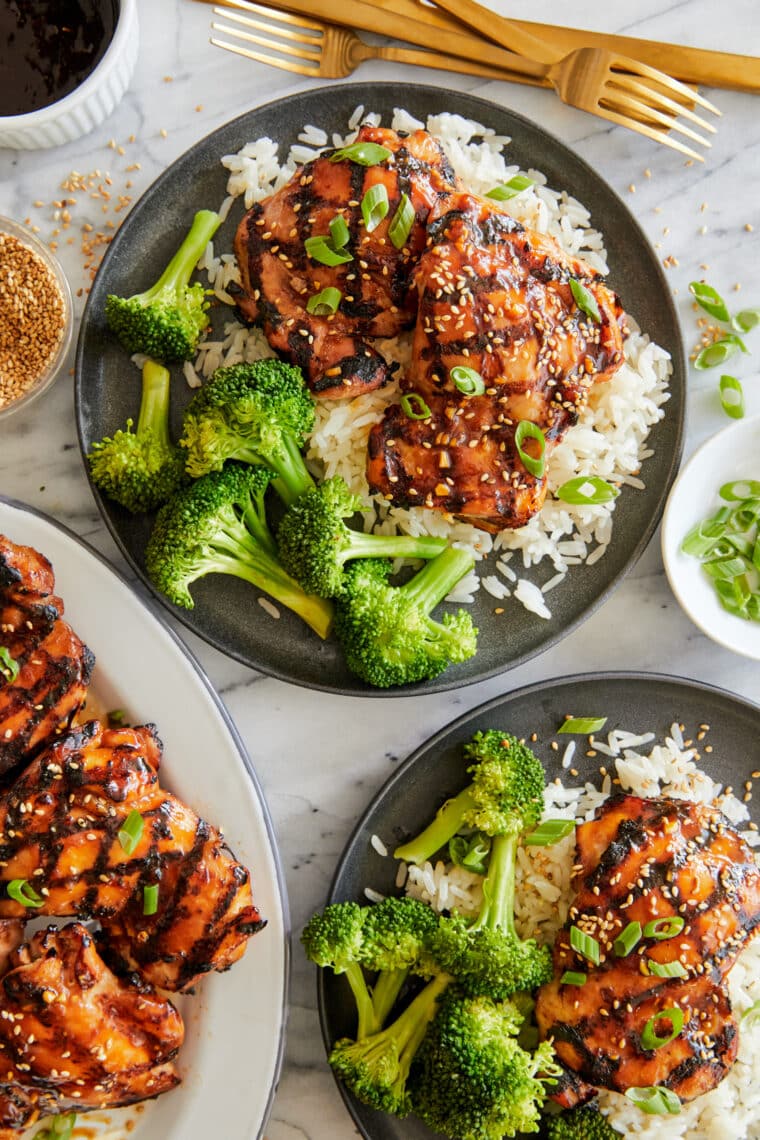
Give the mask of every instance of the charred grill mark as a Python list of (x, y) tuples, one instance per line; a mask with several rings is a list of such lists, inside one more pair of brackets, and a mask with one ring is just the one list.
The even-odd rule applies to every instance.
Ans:
[(483, 247), (499, 244), (505, 238), (515, 233), (523, 233), (525, 228), (521, 223), (507, 214), (499, 213), (488, 214), (485, 218), (476, 220), (471, 210), (465, 209), (451, 209), (430, 223), (427, 230), (427, 245), (431, 247), (449, 239), (449, 231), (456, 222), (461, 223), (468, 235), (470, 241), (474, 246)]

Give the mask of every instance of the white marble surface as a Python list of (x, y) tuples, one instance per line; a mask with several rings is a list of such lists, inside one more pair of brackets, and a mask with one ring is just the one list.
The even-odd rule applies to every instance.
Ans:
[[(236, 719), (264, 785), (276, 825), (289, 892), (294, 933), (324, 896), (336, 861), (355, 818), (398, 761), (434, 731), (465, 710), (521, 684), (556, 675), (596, 669), (633, 667), (699, 678), (755, 699), (760, 698), (760, 667), (708, 642), (680, 611), (666, 583), (657, 538), (608, 603), (569, 638), (518, 671), (450, 694), (394, 700), (357, 700), (307, 691), (255, 674), (186, 635)], [(671, 151), (563, 105), (551, 92), (379, 63), (366, 64), (353, 78), (427, 82), (477, 93), (532, 117), (582, 154), (624, 198), (662, 254), (679, 260), (667, 273), (679, 303), (687, 345), (693, 344), (696, 329), (685, 286), (703, 273), (733, 301), (760, 305), (760, 99), (731, 91), (714, 94), (724, 112), (711, 156), (703, 166), (688, 166)], [(207, 43), (210, 8), (185, 0), (140, 0), (142, 39), (137, 71), (127, 98), (97, 134), (58, 150), (21, 153), (0, 150), (0, 212), (21, 219), (35, 213), (46, 237), (52, 229), (48, 210), (32, 208), (32, 201), (56, 199), (61, 181), (72, 169), (111, 171), (117, 191), (131, 177), (135, 196), (179, 154), (216, 126), (255, 105), (309, 86), (286, 74), (224, 54)], [(120, 558), (99, 517), (84, 476), (76, 437), (71, 376), (64, 375), (41, 403), (0, 424), (0, 490), (52, 514), (94, 544), (119, 566)], [(510, 0), (509, 13), (557, 24), (573, 17), (577, 25), (760, 55), (760, 11), (755, 0), (638, 0), (602, 6), (592, 0)], [(346, 1138), (354, 1133), (325, 1064), (315, 1008), (315, 979), (295, 940), (287, 1059), (267, 1134), (270, 1140)], [(726, 422), (716, 398), (716, 372), (690, 373), (687, 453)], [(760, 411), (759, 332), (750, 341), (754, 352), (732, 368), (744, 381), (749, 411)], [(77, 245), (59, 249), (74, 290), (85, 284)], [(99, 204), (82, 196), (75, 220), (100, 224)], [(112, 138), (125, 147), (124, 156), (107, 145)], [(136, 161), (142, 169), (124, 173)]]

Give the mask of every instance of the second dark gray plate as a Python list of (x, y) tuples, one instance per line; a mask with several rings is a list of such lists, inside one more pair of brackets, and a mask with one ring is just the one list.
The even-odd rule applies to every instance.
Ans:
[[(445, 799), (459, 792), (468, 781), (461, 747), (478, 731), (494, 728), (527, 738), (536, 733), (537, 743), (530, 745), (543, 762), (548, 780), (558, 776), (573, 787), (586, 780), (599, 784), (599, 765), (613, 766), (601, 753), (592, 758), (585, 756), (586, 738), (555, 735), (567, 715), (608, 718), (600, 739), (615, 728), (637, 733), (654, 732), (659, 740), (667, 736), (674, 721), (684, 725), (686, 738), (694, 737), (700, 724), (710, 725), (699, 765), (717, 781), (740, 789), (760, 764), (760, 708), (730, 693), (691, 681), (646, 673), (607, 673), (549, 680), (494, 699), (451, 723), (416, 750), (376, 795), (358, 823), (341, 856), (329, 893), (329, 901), (355, 900), (366, 903), (365, 886), (386, 894), (395, 894), (396, 859), (380, 856), (370, 842), (375, 834), (392, 850), (397, 844), (422, 830)], [(319, 970), (318, 991), (321, 1026), (328, 1051), (336, 1039), (355, 1032), (354, 1004), (345, 979)], [(340, 1091), (357, 1127), (366, 1140), (433, 1140), (433, 1133), (414, 1117), (401, 1120), (361, 1105), (339, 1084)], [(570, 738), (578, 743), (572, 766), (580, 773), (577, 779), (562, 770), (560, 758)], [(760, 824), (758, 810), (753, 803), (749, 809)]]
[[(93, 286), (82, 322), (76, 361), (77, 422), (82, 452), (136, 415), (139, 407), (139, 375), (105, 325), (104, 306), (107, 293), (134, 294), (156, 279), (198, 208), (216, 208), (226, 194), (226, 174), (219, 159), (264, 135), (278, 141), (283, 159), (306, 122), (343, 133), (357, 104), (381, 113), (388, 124), (395, 106), (402, 105), (423, 121), (430, 113), (455, 112), (511, 137), (510, 158), (522, 168), (542, 169), (553, 189), (564, 189), (589, 207), (593, 224), (605, 234), (612, 286), (620, 293), (625, 308), (651, 337), (672, 354), (674, 368), (666, 416), (649, 435), (654, 454), (645, 464), (645, 491), (624, 490), (616, 507), (614, 537), (604, 558), (592, 566), (577, 566), (551, 594), (553, 618), (545, 622), (515, 603), (508, 616), (493, 617), (494, 600), (483, 591), (471, 612), (480, 631), (478, 655), (427, 683), (400, 690), (373, 690), (349, 674), (336, 641), (323, 642), (286, 609), (277, 623), (257, 605), (255, 593), (245, 583), (217, 576), (200, 581), (194, 589), (196, 608), (181, 612), (156, 595), (189, 629), (238, 661), (282, 679), (315, 688), (355, 695), (396, 695), (440, 691), (479, 681), (522, 663), (564, 637), (596, 608), (645, 549), (659, 520), (680, 459), (685, 395), (685, 362), (676, 312), (658, 259), (624, 204), (594, 170), (555, 138), (512, 111), (479, 98), (432, 87), (377, 83), (330, 86), (299, 94), (253, 110), (209, 135), (174, 163), (135, 204), (109, 248)], [(149, 588), (144, 567), (144, 551), (152, 519), (132, 516), (94, 490), (100, 510), (122, 552)], [(243, 211), (239, 201), (217, 237), (216, 250), (231, 250), (234, 231)], [(174, 401), (175, 431), (191, 394), (180, 374), (175, 377)], [(233, 313), (222, 305), (213, 314), (216, 333)], [(544, 581), (548, 573), (542, 567), (535, 580)]]

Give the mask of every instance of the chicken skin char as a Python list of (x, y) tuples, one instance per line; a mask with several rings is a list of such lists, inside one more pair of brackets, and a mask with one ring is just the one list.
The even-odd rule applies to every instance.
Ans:
[[(162, 747), (153, 727), (106, 729), (93, 720), (60, 739), (27, 767), (0, 801), (0, 861), (3, 885), (15, 879), (27, 879), (43, 901), (33, 914), (99, 918), (109, 957), (161, 988), (177, 991), (189, 988), (202, 973), (227, 968), (244, 953), (249, 936), (265, 924), (252, 901), (249, 873), (229, 854), (219, 833), (183, 803), (160, 787), (157, 772)], [(136, 849), (127, 855), (117, 833), (132, 810), (139, 813), (144, 824)], [(29, 917), (29, 911), (1, 890), (0, 919)], [(143, 887), (158, 885), (158, 912), (151, 916), (143, 915)]]
[(64, 607), (60, 598), (53, 593), (55, 585), (53, 571), (49, 561), (31, 547), (18, 545), (0, 534), (0, 645), (19, 668), (18, 674), (13, 681), (0, 674), (0, 776), (21, 763), (66, 728), (83, 704), (94, 665), (94, 656), (62, 618)]
[[(388, 161), (368, 167), (349, 160), (331, 161), (329, 155), (320, 156), (299, 169), (290, 182), (248, 212), (240, 224), (235, 239), (235, 252), (240, 269), (242, 292), (236, 303), (249, 321), (261, 321), (270, 346), (287, 359), (303, 368), (312, 392), (326, 398), (350, 397), (383, 385), (393, 369), (365, 338), (392, 337), (413, 324), (417, 306), (411, 278), (425, 243), (425, 226), (430, 208), (455, 186), (455, 175), (439, 143), (422, 129), (407, 136), (380, 127), (362, 126), (355, 141), (383, 146), (392, 153)], [(307, 256), (304, 242), (312, 236), (330, 237), (330, 222), (340, 215), (350, 231), (345, 249), (353, 259), (337, 266), (326, 266)], [(384, 219), (369, 233), (364, 223), (360, 204), (368, 190), (380, 184), (386, 189), (389, 209)], [(400, 250), (389, 240), (389, 230), (403, 193), (407, 195), (416, 214), (408, 238)], [(309, 298), (328, 286), (341, 290), (339, 311), (327, 316), (311, 315), (305, 307)]]
[[(532, 475), (522, 462), (515, 440), (516, 425), (524, 419), (541, 427), (549, 451), (576, 421), (594, 383), (608, 379), (623, 363), (624, 314), (618, 300), (588, 264), (563, 252), (554, 239), (530, 230), (489, 201), (464, 193), (453, 193), (435, 203), (428, 217), (428, 243), (415, 274), (419, 303), (410, 369), (401, 384), (405, 393), (418, 393), (431, 412), (423, 419), (410, 418), (399, 405), (391, 405), (370, 434), (367, 473), (370, 490), (401, 506), (422, 506), (445, 510), (491, 532), (524, 525), (541, 507), (546, 493), (545, 476)], [(456, 366), (479, 372), (486, 387), (482, 395), (463, 396), (450, 376)], [(597, 302), (600, 318), (598, 323), (577, 306), (570, 285), (571, 277), (581, 282)], [(528, 439), (522, 449), (538, 458), (534, 443)]]
[(0, 980), (0, 1138), (10, 1140), (39, 1115), (73, 1112), (126, 1105), (169, 1091), (180, 1082), (173, 1060), (184, 1038), (183, 1021), (174, 1006), (147, 986), (135, 989), (116, 978), (98, 955), (92, 938), (83, 925), (76, 923), (39, 932), (13, 954), (9, 970)]
[[(724, 980), (739, 954), (760, 927), (760, 871), (749, 848), (714, 807), (685, 801), (618, 795), (605, 802), (594, 820), (576, 828), (575, 894), (567, 922), (556, 938), (554, 950), (555, 978), (538, 991), (536, 1014), (542, 1037), (553, 1037), (558, 1060), (570, 1071), (568, 1081), (554, 1094), (565, 1106), (587, 1098), (597, 1086), (623, 1091), (632, 1087), (665, 1086), (686, 1102), (718, 1085), (733, 1064), (738, 1048), (738, 1029)], [(685, 926), (672, 937), (643, 939), (628, 955), (617, 957), (612, 945), (628, 924), (638, 922), (643, 930), (651, 920), (681, 918)], [(671, 1041), (655, 1049), (645, 1049), (641, 1036), (651, 1018), (677, 1007), (683, 1013), (683, 1026)], [(593, 965), (571, 948), (570, 928), (574, 925), (600, 944), (600, 964)], [(663, 965), (678, 960), (686, 971), (683, 977), (663, 978), (649, 972), (647, 960)], [(588, 980), (581, 986), (560, 983), (565, 970), (585, 972)], [(667, 1037), (674, 1025), (666, 1015), (654, 1022), (657, 1037)]]

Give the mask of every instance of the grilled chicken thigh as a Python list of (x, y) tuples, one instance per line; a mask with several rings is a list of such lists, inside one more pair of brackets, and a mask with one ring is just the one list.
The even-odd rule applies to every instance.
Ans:
[[(624, 316), (619, 301), (587, 263), (564, 253), (553, 239), (526, 228), (489, 201), (463, 192), (441, 198), (429, 212), (427, 246), (415, 274), (419, 303), (411, 366), (401, 386), (411, 399), (412, 416), (399, 405), (391, 405), (370, 434), (367, 472), (370, 488), (396, 505), (444, 509), (488, 531), (522, 526), (541, 508), (546, 492), (545, 478), (528, 472), (518, 452), (514, 432), (523, 419), (542, 428), (548, 451), (577, 419), (593, 383), (610, 378), (623, 361)], [(457, 367), (473, 370), (483, 380), (481, 394), (465, 395), (457, 386), (451, 371)], [(598, 322), (577, 306), (570, 285), (572, 278), (583, 285), (598, 306)], [(535, 441), (527, 439), (522, 449), (538, 459)]]
[(94, 663), (94, 656), (62, 618), (63, 602), (54, 593), (54, 575), (49, 561), (31, 547), (19, 546), (0, 534), (0, 651), (0, 704), (0, 775), (17, 765), (67, 727), (84, 702)]
[(174, 1006), (147, 986), (127, 986), (111, 973), (96, 951), (92, 938), (83, 925), (74, 923), (62, 928), (38, 932), (13, 955), (10, 968), (0, 981), (0, 1138), (13, 1137), (26, 1125), (42, 1115), (125, 1105), (164, 1093), (180, 1083), (173, 1060), (184, 1038), (183, 1021)]
[[(388, 160), (370, 166), (346, 159), (331, 161), (330, 155), (318, 157), (298, 170), (289, 183), (249, 211), (238, 227), (235, 244), (243, 291), (237, 302), (246, 319), (262, 322), (269, 343), (282, 356), (302, 367), (313, 392), (324, 397), (337, 398), (352, 396), (382, 385), (390, 374), (388, 364), (366, 338), (391, 337), (414, 323), (417, 299), (411, 287), (412, 274), (425, 242), (425, 226), (430, 208), (453, 188), (455, 177), (441, 146), (422, 129), (404, 137), (386, 128), (362, 126), (356, 144), (380, 145), (392, 153)], [(342, 217), (350, 235), (342, 248), (350, 259), (332, 267), (306, 254), (305, 240), (321, 236), (330, 240), (330, 222)], [(362, 200), (373, 187), (385, 188), (389, 211), (371, 232), (363, 221)], [(416, 214), (408, 236), (399, 250), (390, 240), (389, 230), (404, 194)], [(334, 314), (316, 315), (307, 312), (308, 300), (328, 287), (340, 290), (340, 306)]]
[[(706, 805), (664, 798), (647, 799), (623, 794), (606, 801), (594, 820), (578, 827), (574, 884), (577, 892), (565, 927), (559, 932), (554, 949), (555, 979), (540, 989), (535, 1014), (543, 1037), (553, 1037), (558, 1059), (589, 1086), (601, 1086), (623, 1091), (631, 1087), (665, 1086), (686, 1102), (717, 1085), (734, 1062), (738, 1046), (738, 1032), (724, 980), (740, 952), (760, 927), (760, 871), (749, 848), (715, 809)], [(612, 945), (629, 923), (638, 923), (644, 933), (648, 922), (675, 919), (675, 932), (671, 937), (665, 922), (624, 956), (616, 956)], [(591, 963), (570, 947), (573, 926), (598, 941), (600, 964)], [(683, 1014), (683, 1025), (668, 1044), (646, 1049), (642, 1036), (648, 1023), (662, 1039), (679, 1027), (664, 1012), (677, 1009)], [(583, 986), (560, 982), (565, 970), (585, 972), (587, 979)], [(683, 975), (663, 978), (651, 970), (678, 962)], [(573, 1091), (571, 1082), (560, 1098), (566, 1103), (584, 1095), (582, 1084)]]
[[(162, 748), (153, 727), (105, 729), (93, 720), (60, 739), (27, 766), (0, 802), (0, 918), (18, 918), (36, 914), (100, 919), (109, 952), (153, 984), (175, 991), (189, 988), (201, 973), (226, 968), (243, 954), (249, 936), (265, 925), (252, 901), (249, 873), (230, 854), (218, 832), (175, 797), (160, 788), (157, 770)], [(40, 899), (32, 910), (7, 896), (5, 883), (25, 879)], [(131, 812), (139, 813), (142, 830), (134, 850), (128, 854), (118, 834)], [(143, 915), (152, 887), (158, 888), (155, 914)]]

